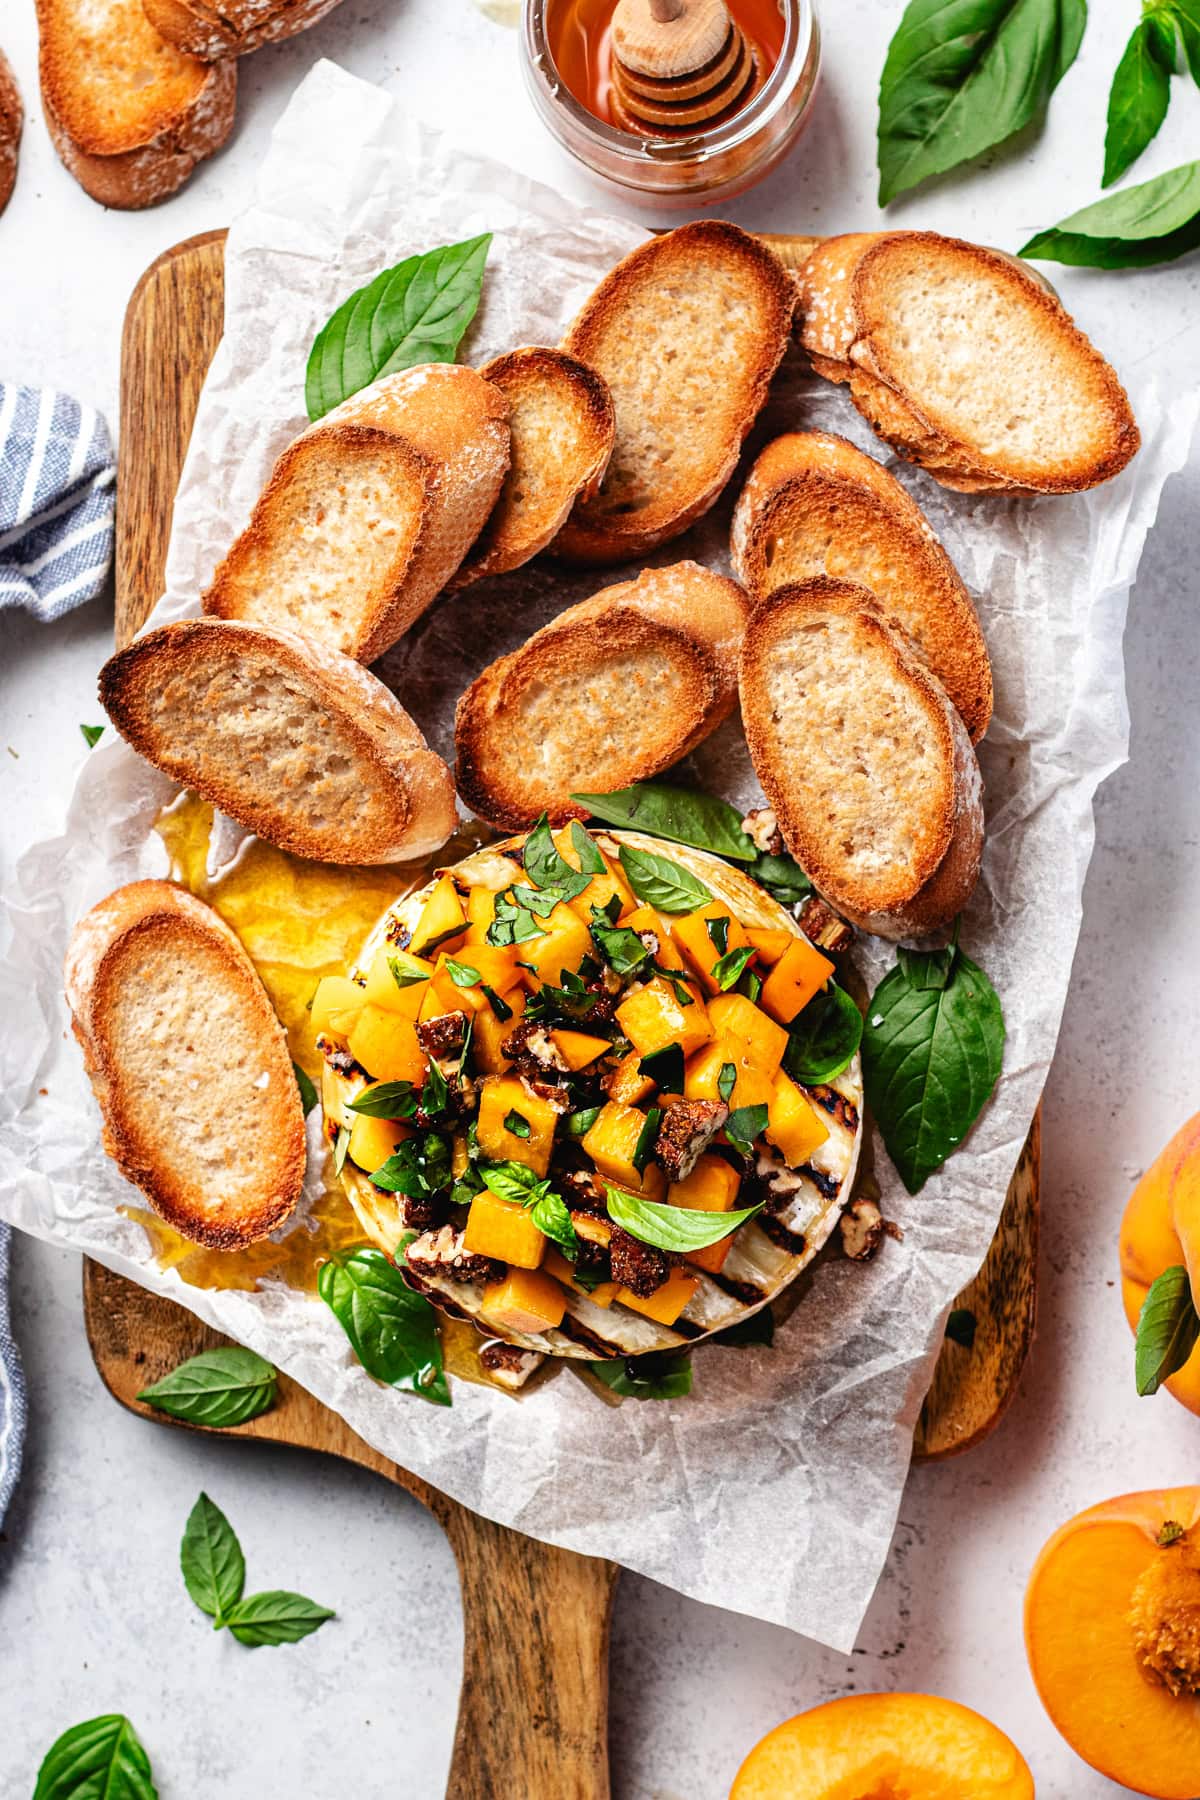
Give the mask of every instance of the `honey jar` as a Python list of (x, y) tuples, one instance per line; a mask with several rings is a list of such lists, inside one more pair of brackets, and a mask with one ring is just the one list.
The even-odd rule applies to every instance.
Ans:
[(787, 154), (808, 120), (819, 69), (819, 32), (811, 0), (524, 0), (522, 64), (535, 109), (556, 139), (594, 175), (646, 204), (684, 206), (730, 197), (757, 182)]

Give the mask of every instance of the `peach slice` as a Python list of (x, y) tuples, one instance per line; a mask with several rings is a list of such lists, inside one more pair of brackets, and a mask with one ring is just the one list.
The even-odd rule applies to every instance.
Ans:
[(1200, 1486), (1127, 1494), (1086, 1510), (1064, 1524), (1045, 1545), (1031, 1575), (1025, 1602), (1025, 1639), (1032, 1677), (1051, 1720), (1077, 1753), (1101, 1773), (1154, 1800), (1193, 1800), (1200, 1792)]
[[(1120, 1263), (1123, 1306), (1131, 1329), (1136, 1330), (1139, 1315), (1152, 1282), (1167, 1268), (1186, 1263), (1194, 1292), (1200, 1291), (1200, 1113), (1185, 1123), (1138, 1181), (1124, 1212), (1120, 1233)], [(1183, 1368), (1163, 1384), (1171, 1394), (1193, 1412), (1200, 1414), (1200, 1351), (1195, 1352)]]
[(751, 1751), (735, 1778), (729, 1800), (963, 1800), (1034, 1800), (1034, 1785), (1027, 1763), (1008, 1737), (986, 1719), (965, 1706), (936, 1696), (902, 1693), (857, 1695), (826, 1703), (781, 1724)]

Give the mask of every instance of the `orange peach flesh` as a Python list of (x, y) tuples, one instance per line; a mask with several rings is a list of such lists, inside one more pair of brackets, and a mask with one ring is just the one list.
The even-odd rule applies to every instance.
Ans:
[[(1054, 1535), (1037, 1561), (1026, 1596), (1025, 1629), (1030, 1666), (1039, 1694), (1054, 1724), (1081, 1757), (1110, 1778), (1158, 1800), (1195, 1800), (1200, 1782), (1200, 1488), (1186, 1488), (1126, 1496), (1079, 1515)], [(1157, 1538), (1167, 1524), (1183, 1530), (1173, 1543), (1160, 1545)]]
[(1033, 1781), (1025, 1761), (1006, 1735), (970, 1709), (939, 1697), (913, 1694), (856, 1695), (829, 1703), (782, 1724), (751, 1751), (734, 1781), (729, 1800), (930, 1800), (959, 1800), (967, 1793), (975, 1800), (1034, 1800)]
[[(1127, 1204), (1120, 1231), (1120, 1259), (1123, 1305), (1130, 1328), (1136, 1330), (1138, 1317), (1152, 1282), (1167, 1268), (1186, 1263), (1195, 1287), (1200, 1286), (1200, 1113), (1178, 1131), (1140, 1179)], [(1164, 1384), (1169, 1392), (1190, 1410), (1200, 1415), (1200, 1349)]]

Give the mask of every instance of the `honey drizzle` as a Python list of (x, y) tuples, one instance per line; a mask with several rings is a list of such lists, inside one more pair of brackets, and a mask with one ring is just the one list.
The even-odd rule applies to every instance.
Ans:
[[(322, 976), (347, 973), (380, 916), (405, 895), (425, 885), (437, 867), (456, 861), (484, 840), (481, 828), (466, 825), (434, 858), (400, 865), (354, 868), (304, 861), (253, 838), (213, 878), (207, 872), (214, 810), (196, 796), (186, 792), (159, 816), (155, 826), (169, 857), (171, 878), (213, 907), (236, 934), (254, 964), (287, 1034), (291, 1055), (320, 1088), (321, 1062), (308, 1005)], [(157, 1266), (174, 1272), (191, 1287), (257, 1292), (264, 1283), (278, 1283), (305, 1294), (316, 1293), (319, 1267), (332, 1255), (363, 1243), (363, 1230), (327, 1158), (322, 1192), (307, 1210), (303, 1207), (273, 1236), (236, 1251), (215, 1251), (185, 1238), (147, 1208), (132, 1205), (122, 1210), (146, 1230)], [(480, 1334), (467, 1322), (439, 1319), (446, 1370), (463, 1379), (498, 1387), (479, 1362)]]

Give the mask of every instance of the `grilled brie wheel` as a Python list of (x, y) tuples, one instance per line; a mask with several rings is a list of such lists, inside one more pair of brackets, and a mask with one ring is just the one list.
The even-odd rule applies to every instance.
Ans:
[[(828, 1086), (800, 1089), (828, 1131), (827, 1137), (800, 1167), (782, 1169), (776, 1156), (770, 1215), (760, 1214), (737, 1229), (722, 1268), (715, 1275), (688, 1267), (699, 1279), (694, 1293), (672, 1325), (661, 1324), (615, 1299), (600, 1307), (585, 1293), (564, 1285), (567, 1306), (560, 1326), (532, 1333), (498, 1329), (480, 1315), (486, 1292), (484, 1283), (451, 1279), (422, 1264), (417, 1285), (448, 1313), (477, 1321), (480, 1331), (541, 1355), (582, 1359), (606, 1359), (679, 1349), (738, 1323), (770, 1302), (814, 1259), (830, 1235), (851, 1194), (862, 1138), (862, 1074), (858, 1055)], [(802, 935), (790, 914), (743, 872), (707, 852), (624, 831), (594, 831), (597, 846), (614, 860), (621, 845), (669, 858), (700, 879), (743, 927)], [(382, 1190), (347, 1158), (340, 1173), (345, 1190), (366, 1235), (390, 1256), (406, 1232), (402, 1197)], [(524, 842), (518, 837), (473, 853), (448, 872), (462, 884), (498, 892), (529, 880), (520, 863), (507, 853)], [(351, 975), (361, 980), (381, 946), (397, 941), (397, 926), (412, 934), (436, 883), (397, 901), (372, 932)], [(327, 1061), (321, 1086), (328, 1133), (355, 1120), (347, 1105), (369, 1084), (361, 1073), (342, 1074)], [(454, 953), (469, 962), (470, 946)]]

